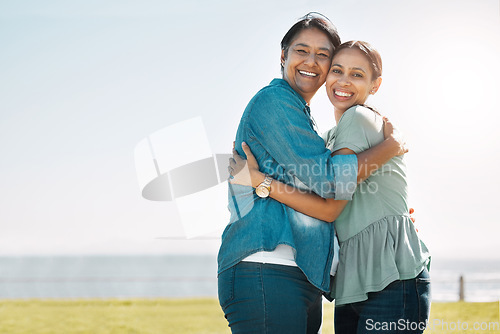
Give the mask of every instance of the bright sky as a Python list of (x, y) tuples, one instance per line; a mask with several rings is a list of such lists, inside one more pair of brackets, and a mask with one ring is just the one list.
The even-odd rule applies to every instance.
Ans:
[[(0, 254), (149, 253), (169, 252), (216, 253), (220, 240), (187, 240), (175, 205), (170, 202), (152, 202), (142, 198), (134, 163), (134, 149), (139, 142), (154, 132), (181, 121), (195, 117), (202, 117), (212, 153), (229, 153), (242, 110), (255, 92), (279, 75), (279, 41), (296, 19), (310, 11), (321, 11), (335, 23), (343, 40), (358, 39), (368, 41), (381, 52), (384, 64), (383, 85), (371, 103), (390, 118), (406, 135), (411, 150), (409, 155), (411, 205), (416, 208), (419, 231), (435, 257), (497, 257), (500, 252), (500, 222), (496, 212), (500, 184), (496, 172), (500, 159), (500, 109), (496, 101), (500, 87), (500, 15), (499, 0), (377, 1), (368, 0), (324, 1), (230, 1), (185, 0), (177, 2), (153, 1), (0, 1), (0, 209)], [(333, 111), (322, 89), (312, 103), (313, 114), (321, 129), (326, 130), (334, 125)]]

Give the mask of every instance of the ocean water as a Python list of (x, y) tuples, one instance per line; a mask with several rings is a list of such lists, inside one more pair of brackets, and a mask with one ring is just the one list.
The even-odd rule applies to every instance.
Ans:
[(465, 301), (476, 302), (500, 301), (500, 260), (471, 259), (467, 260), (455, 259), (440, 259), (433, 258), (431, 264), (431, 281), (432, 297), (433, 301), (457, 301), (459, 296), (459, 282), (460, 276), (463, 276), (464, 282), (464, 287)]
[(0, 257), (0, 298), (117, 298), (144, 297), (148, 298), (163, 297), (181, 298), (186, 297), (212, 297), (217, 296), (216, 258), (212, 256), (171, 255), (157, 256), (46, 256)]
[[(134, 297), (159, 298), (217, 297), (217, 267), (215, 255), (146, 255), (144, 256), (34, 256), (0, 257), (0, 299), (31, 298), (130, 298)], [(459, 277), (463, 274), (465, 285), (465, 301), (500, 301), (500, 260), (449, 260), (433, 258), (431, 266), (432, 289), (433, 301), (458, 301)]]

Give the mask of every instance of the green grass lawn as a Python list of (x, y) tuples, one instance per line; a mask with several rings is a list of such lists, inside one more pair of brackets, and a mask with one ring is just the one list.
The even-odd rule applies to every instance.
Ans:
[(215, 299), (188, 299), (170, 300), (164, 299), (100, 300), (54, 300), (0, 301), (0, 333), (24, 334), (41, 333), (85, 333), (98, 334), (111, 333), (115, 334), (158, 333), (170, 333), (175, 334), (186, 333), (230, 333), (220, 307)]
[[(169, 299), (89, 300), (82, 299), (78, 300), (0, 300), (0, 333), (13, 334), (64, 333), (90, 333), (94, 334), (115, 333), (163, 333), (187, 334), (196, 333), (230, 333), (217, 301), (213, 299)], [(433, 303), (430, 320), (431, 327), (425, 333), (500, 333), (499, 324), (499, 303), (470, 303), (458, 302), (456, 303)], [(324, 311), (323, 333), (333, 333), (333, 304), (326, 303)], [(479, 325), (478, 330), (474, 328), (475, 323)], [(466, 323), (468, 330), (462, 330)]]
[(438, 333), (500, 333), (500, 307), (498, 302), (486, 303), (478, 303), (456, 302), (454, 303), (433, 303), (431, 307), (431, 313), (428, 330), (425, 332), (429, 334)]

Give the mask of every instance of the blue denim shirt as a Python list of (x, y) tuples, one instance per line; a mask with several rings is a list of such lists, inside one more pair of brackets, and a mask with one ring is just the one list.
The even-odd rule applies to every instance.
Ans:
[[(311, 190), (324, 198), (351, 199), (356, 186), (357, 172), (357, 159), (355, 155), (344, 155), (331, 157), (331, 151), (326, 148), (323, 140), (314, 129), (307, 103), (284, 79), (274, 79), (270, 84), (258, 92), (248, 104), (241, 119), (236, 136), (236, 149), (240, 155), (245, 156), (240, 144), (244, 141), (249, 145), (259, 164), (260, 170), (276, 179), (300, 189)], [(333, 257), (334, 224), (325, 222), (300, 213), (271, 198), (259, 198), (252, 187), (237, 185), (229, 185), (229, 208), (231, 215), (229, 224), (224, 231), (218, 257), (218, 269), (219, 273), (235, 265), (244, 258), (258, 251), (273, 251), (278, 244), (286, 244), (295, 249), (295, 262), (312, 284), (324, 291), (330, 291), (330, 269)]]

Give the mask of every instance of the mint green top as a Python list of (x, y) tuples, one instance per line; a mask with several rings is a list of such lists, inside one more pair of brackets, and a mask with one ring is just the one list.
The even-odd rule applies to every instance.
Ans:
[[(340, 244), (339, 265), (332, 289), (332, 297), (336, 299), (336, 306), (368, 300), (368, 293), (380, 291), (393, 281), (415, 278), (425, 267), (430, 265), (430, 255), (428, 249), (420, 239), (410, 218), (407, 200), (408, 191), (406, 177), (406, 164), (402, 155), (391, 160), (358, 186), (352, 199), (334, 223)], [(327, 147), (333, 152), (343, 148), (347, 148), (359, 153), (383, 141), (383, 119), (368, 107), (356, 106), (349, 109), (343, 114), (336, 127), (327, 132), (324, 136)]]

